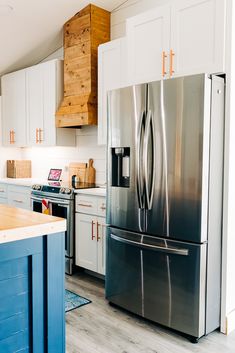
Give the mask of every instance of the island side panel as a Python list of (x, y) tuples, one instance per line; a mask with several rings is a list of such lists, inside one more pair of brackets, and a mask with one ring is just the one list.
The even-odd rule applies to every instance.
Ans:
[[(43, 304), (43, 296), (39, 293), (37, 293), (38, 298), (36, 306), (35, 300), (36, 296), (33, 289), (34, 283), (40, 280), (43, 272), (43, 241), (42, 237), (38, 237), (20, 241), (12, 242), (0, 245), (0, 337), (0, 351), (5, 353), (19, 351), (25, 352), (32, 351), (36, 353), (44, 353), (44, 346), (43, 341), (45, 332), (41, 329), (44, 325), (43, 321), (45, 308)], [(40, 259), (37, 267), (33, 272), (32, 265), (35, 257)], [(37, 324), (38, 334), (34, 338), (34, 331), (36, 328), (34, 322)], [(37, 313), (39, 305), (42, 312), (39, 316)], [(33, 342), (37, 348), (33, 350)], [(37, 316), (36, 320), (32, 319)]]
[(65, 238), (64, 233), (57, 233), (47, 237), (47, 303), (48, 343), (48, 353), (65, 353)]
[(39, 353), (65, 353), (65, 325), (64, 280), (65, 276), (64, 271), (64, 233), (58, 233), (39, 237), (0, 244), (0, 352), (11, 353), (15, 351)]

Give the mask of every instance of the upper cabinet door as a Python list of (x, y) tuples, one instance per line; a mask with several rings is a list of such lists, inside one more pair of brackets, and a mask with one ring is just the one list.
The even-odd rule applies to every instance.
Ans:
[(41, 71), (40, 64), (35, 66), (31, 67), (26, 70), (27, 94), (27, 100), (28, 118), (29, 116), (28, 123), (29, 144), (33, 146), (40, 144), (40, 135), (43, 128), (44, 123), (43, 100), (43, 79)]
[(107, 92), (112, 89), (119, 88), (121, 85), (121, 38), (113, 41), (100, 45), (98, 49), (98, 144), (102, 145), (106, 145), (107, 131)]
[[(58, 107), (57, 91), (63, 86), (58, 84), (57, 75), (57, 65), (62, 65), (62, 61), (49, 61), (40, 65), (41, 73), (43, 81), (43, 117), (44, 115), (43, 127), (41, 133), (41, 144), (49, 146), (50, 145), (56, 145), (57, 142), (56, 139), (55, 117), (55, 113)], [(60, 71), (62, 72), (62, 66)]]
[(21, 70), (16, 72), (3, 76), (1, 80), (2, 86), (2, 114), (3, 136), (3, 145), (8, 146), (23, 147), (27, 145), (26, 115), (26, 94), (25, 90), (26, 82), (26, 70)]
[(56, 145), (55, 112), (57, 108), (56, 99), (56, 67), (57, 61), (53, 60), (31, 67), (27, 69), (27, 95), (28, 121), (29, 141), (30, 145), (46, 146), (50, 146)]
[(164, 77), (166, 72), (168, 71), (168, 64), (167, 53), (169, 52), (170, 44), (170, 6), (163, 6), (141, 14), (137, 16), (127, 19), (127, 37), (128, 59), (128, 71), (130, 84), (140, 83), (158, 80)]
[(224, 72), (225, 34), (225, 0), (184, 0), (182, 1), (173, 2), (171, 17), (171, 46), (172, 54), (170, 59), (172, 66), (172, 76), (176, 75), (180, 76), (205, 72), (210, 73), (219, 73)]

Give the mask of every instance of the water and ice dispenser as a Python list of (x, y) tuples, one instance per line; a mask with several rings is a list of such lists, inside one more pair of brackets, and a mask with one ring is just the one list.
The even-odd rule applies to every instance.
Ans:
[(120, 147), (116, 148), (112, 148), (111, 150), (112, 158), (112, 186), (121, 187), (129, 187), (130, 185), (130, 148), (128, 147)]

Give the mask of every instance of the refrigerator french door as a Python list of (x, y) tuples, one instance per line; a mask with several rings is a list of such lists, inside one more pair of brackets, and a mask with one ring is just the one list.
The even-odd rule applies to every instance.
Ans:
[(147, 318), (198, 338), (219, 326), (220, 306), (221, 223), (222, 205), (223, 135), (224, 100), (224, 80), (219, 77), (202, 74), (138, 85), (108, 92), (108, 127), (108, 198), (107, 219), (109, 225), (107, 241), (106, 296), (109, 301)]

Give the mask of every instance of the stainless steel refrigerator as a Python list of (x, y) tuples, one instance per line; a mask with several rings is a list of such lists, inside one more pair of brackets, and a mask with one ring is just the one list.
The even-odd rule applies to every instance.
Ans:
[(221, 239), (222, 215), (223, 153), (224, 109), (224, 80), (220, 77), (201, 74), (134, 86), (112, 91), (108, 94), (108, 199), (107, 215), (108, 229), (107, 234), (106, 297), (108, 301), (150, 320), (187, 334), (195, 341), (220, 326)]

